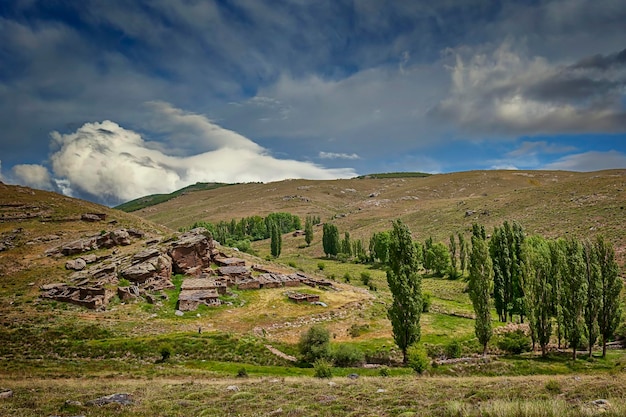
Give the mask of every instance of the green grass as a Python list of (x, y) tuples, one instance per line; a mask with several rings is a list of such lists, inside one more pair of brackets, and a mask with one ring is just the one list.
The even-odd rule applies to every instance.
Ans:
[(114, 207), (114, 208), (128, 213), (156, 205), (166, 202), (185, 193), (210, 190), (226, 186), (232, 184), (218, 183), (201, 183), (199, 182), (167, 194), (157, 194), (149, 195), (135, 199)]

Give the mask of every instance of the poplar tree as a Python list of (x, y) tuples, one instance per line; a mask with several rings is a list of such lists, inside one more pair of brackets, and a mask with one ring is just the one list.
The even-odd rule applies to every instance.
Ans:
[(280, 255), (282, 247), (282, 238), (281, 231), (278, 224), (272, 222), (271, 227), (271, 239), (270, 243), (271, 255), (277, 259)]
[(462, 233), (458, 233), (459, 249), (460, 267), (462, 272), (465, 272), (467, 264), (468, 250), (469, 249), (467, 243), (463, 234)]
[(456, 270), (457, 268), (457, 247), (456, 240), (454, 234), (451, 234), (449, 240), (450, 244), (449, 245), (451, 264), (453, 269)]
[(552, 319), (554, 308), (553, 298), (554, 296), (552, 276), (552, 267), (550, 245), (545, 239), (535, 236), (526, 240), (523, 247), (524, 267), (524, 277), (528, 290), (526, 294), (527, 310), (530, 326), (533, 337), (533, 346), (536, 340), (541, 348), (542, 356), (545, 356), (547, 352), (546, 348), (549, 343), (552, 332)]
[(305, 231), (304, 229), (305, 235), (305, 241), (308, 247), (309, 246), (313, 240), (313, 221), (311, 217), (307, 217), (305, 223)]
[(468, 290), (475, 314), (475, 333), (479, 341), (483, 347), (483, 355), (486, 355), (488, 343), (492, 336), (492, 329), (490, 309), (490, 302), (491, 284), (493, 276), (492, 262), (489, 253), (489, 249), (486, 241), (481, 237), (476, 235), (472, 237), (472, 250), (470, 256)]
[(584, 308), (584, 318), (590, 358), (592, 358), (593, 348), (598, 338), (598, 317), (601, 306), (600, 279), (600, 271), (598, 263), (598, 259), (594, 245), (590, 241), (586, 240), (583, 245), (583, 254), (585, 265), (586, 298)]
[(521, 246), (524, 240), (524, 234), (522, 228), (516, 223), (510, 224), (505, 221), (502, 227), (495, 227), (490, 243), (490, 253), (492, 258), (494, 270), (494, 296), (495, 306), (501, 321), (506, 323), (507, 317), (512, 321), (513, 314), (519, 314), (522, 322), (525, 314), (525, 307), (521, 260), (522, 252)]
[(574, 361), (576, 358), (576, 351), (580, 344), (584, 327), (583, 313), (586, 296), (585, 263), (583, 258), (582, 247), (579, 241), (572, 239), (564, 241), (564, 256), (566, 261), (562, 265), (562, 270), (561, 274), (562, 280), (561, 303), (562, 303), (564, 324), (567, 339), (573, 352), (571, 353)]
[(341, 243), (341, 245), (340, 252), (350, 257), (352, 256), (352, 247), (349, 232), (345, 232), (344, 237), (344, 238)]
[(620, 296), (622, 285), (622, 281), (618, 274), (619, 270), (617, 263), (615, 261), (615, 253), (611, 244), (605, 241), (602, 236), (598, 236), (595, 245), (600, 273), (600, 293), (601, 303), (598, 318), (598, 325), (602, 343), (602, 357), (606, 357), (606, 342), (612, 337), (620, 322), (621, 315)]
[(324, 253), (328, 256), (335, 256), (338, 254), (340, 245), (339, 238), (339, 233), (335, 224), (325, 223), (323, 227), (323, 235), (322, 240)]
[(390, 234), (389, 255), (389, 267), (387, 271), (387, 281), (393, 298), (392, 303), (388, 310), (388, 317), (391, 321), (394, 341), (403, 353), (403, 363), (407, 364), (408, 359), (407, 352), (409, 347), (419, 341), (421, 335), (420, 326), (420, 320), (422, 309), (421, 278), (417, 272), (418, 266), (416, 248), (412, 240), (410, 230), (399, 220), (393, 221), (393, 228)]
[(563, 295), (562, 273), (565, 261), (564, 252), (564, 239), (550, 240), (549, 243), (551, 270), (549, 277), (552, 288), (552, 315), (555, 319), (557, 327), (557, 340), (558, 348), (561, 349), (561, 342), (565, 337), (565, 330), (562, 299)]

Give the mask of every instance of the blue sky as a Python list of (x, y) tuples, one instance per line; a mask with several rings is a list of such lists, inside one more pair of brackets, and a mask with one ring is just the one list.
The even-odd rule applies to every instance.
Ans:
[(199, 181), (210, 182), (272, 181), (287, 178), (337, 178), (377, 172), (406, 171), (447, 172), (480, 169), (555, 169), (585, 171), (626, 167), (626, 4), (623, 0), (467, 1), (288, 0), (174, 1), (170, 0), (118, 1), (4, 0), (0, 6), (0, 180), (47, 189), (111, 205), (146, 194), (168, 192)]

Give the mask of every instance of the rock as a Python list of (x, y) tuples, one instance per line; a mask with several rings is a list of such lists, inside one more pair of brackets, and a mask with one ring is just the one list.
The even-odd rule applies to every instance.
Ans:
[(98, 215), (90, 213), (86, 213), (81, 215), (81, 219), (82, 221), (93, 222), (98, 222), (102, 220)]
[(384, 389), (377, 389), (377, 391), (375, 392), (380, 393), (384, 393), (388, 391)]
[(282, 408), (278, 408), (278, 409), (272, 411), (268, 413), (268, 416), (273, 416), (278, 415), (283, 413), (283, 409)]
[(126, 229), (126, 230), (130, 236), (141, 239), (145, 236), (145, 233), (143, 231), (136, 229)]
[(9, 389), (6, 389), (0, 388), (0, 399), (4, 399), (13, 397), (13, 391)]
[(157, 250), (143, 251), (133, 257), (133, 261), (140, 262), (132, 265), (120, 271), (121, 276), (135, 283), (144, 283), (148, 281), (165, 280), (169, 282), (172, 272), (172, 260), (167, 256), (162, 254)]
[(78, 401), (70, 400), (66, 400), (65, 403), (65, 405), (70, 406), (83, 406), (82, 402)]
[(237, 392), (239, 391), (239, 387), (235, 385), (231, 385), (226, 388), (227, 391)]
[(162, 254), (161, 253), (157, 248), (149, 248), (141, 251), (135, 254), (132, 258), (132, 262), (133, 264), (146, 261), (147, 260), (156, 257), (157, 257)]
[(184, 312), (180, 311), (181, 310), (176, 310), (175, 313), (176, 316), (180, 317), (184, 316)]
[(86, 263), (84, 259), (80, 258), (75, 259), (67, 261), (65, 265), (65, 268), (69, 270), (74, 270), (78, 271), (82, 270), (86, 267)]
[(129, 394), (123, 393), (117, 393), (107, 396), (101, 397), (97, 399), (93, 400), (87, 402), (86, 405), (91, 406), (102, 406), (108, 404), (114, 403), (122, 405), (129, 405), (133, 404), (133, 400), (131, 399)]
[(132, 286), (128, 287), (118, 287), (117, 292), (118, 296), (122, 302), (125, 302), (132, 299), (139, 297), (140, 293), (139, 292), (139, 288), (136, 286)]
[(202, 269), (210, 267), (211, 255), (211, 251), (214, 246), (213, 241), (208, 239), (203, 233), (207, 230), (203, 228), (196, 228), (180, 236), (178, 240), (171, 243), (168, 253), (172, 260), (173, 267), (173, 271), (178, 274), (185, 274), (190, 275), (196, 273), (200, 273)]
[(156, 304), (157, 302), (157, 298), (151, 294), (146, 294), (145, 297), (147, 303), (150, 304)]
[(40, 289), (43, 291), (49, 291), (58, 288), (65, 287), (68, 285), (64, 283), (52, 283), (50, 284), (46, 284), (41, 286)]
[(358, 379), (359, 377), (359, 375), (355, 373), (352, 373), (348, 375), (347, 374), (347, 378), (354, 380)]
[(90, 264), (94, 263), (98, 261), (98, 257), (94, 254), (90, 254), (80, 257), (87, 263), (85, 264)]
[(126, 230), (122, 229), (117, 229), (119, 230), (112, 231), (96, 238), (96, 243), (99, 248), (110, 248), (116, 246), (126, 246), (131, 244), (130, 235)]
[(64, 245), (61, 249), (61, 253), (66, 256), (70, 256), (75, 254), (79, 254), (88, 251), (92, 250), (97, 249), (96, 240), (95, 238), (84, 238), (69, 243)]
[(599, 410), (607, 410), (611, 408), (611, 405), (609, 401), (605, 399), (596, 399), (598, 400), (591, 401), (590, 404), (595, 407)]

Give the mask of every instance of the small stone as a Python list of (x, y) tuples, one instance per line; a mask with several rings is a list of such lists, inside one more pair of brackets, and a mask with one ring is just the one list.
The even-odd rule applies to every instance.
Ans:
[(9, 389), (0, 389), (0, 399), (10, 398), (13, 397), (13, 391)]
[(348, 375), (347, 378), (354, 380), (358, 379), (359, 377), (359, 375), (355, 373), (352, 373)]
[(180, 311), (181, 310), (176, 310), (175, 313), (176, 316), (180, 317), (184, 316), (184, 312)]
[(226, 388), (227, 391), (237, 392), (239, 391), (239, 387), (235, 385), (231, 385)]
[(91, 406), (101, 406), (107, 404), (116, 403), (122, 405), (129, 405), (133, 404), (133, 400), (131, 399), (129, 394), (123, 393), (114, 394), (107, 396), (101, 397), (87, 402), (86, 405)]
[(380, 393), (384, 393), (388, 391), (385, 389), (379, 389), (375, 392)]
[(327, 384), (332, 387), (333, 387), (337, 385), (335, 382), (331, 381)]
[(70, 400), (66, 400), (65, 403), (65, 405), (70, 406), (83, 406), (82, 402), (78, 401)]

